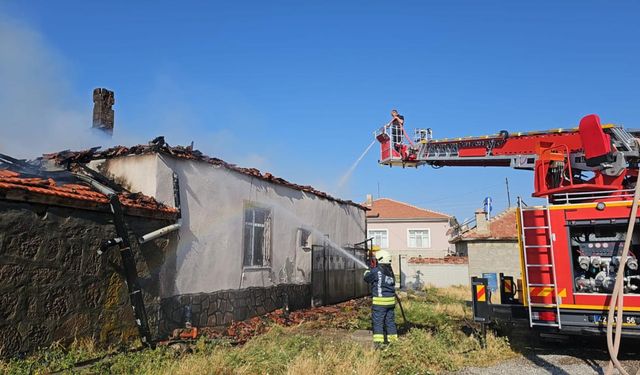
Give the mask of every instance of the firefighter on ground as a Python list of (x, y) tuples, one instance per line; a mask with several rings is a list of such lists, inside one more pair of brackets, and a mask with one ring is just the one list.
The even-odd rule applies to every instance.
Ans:
[(391, 265), (391, 257), (390, 253), (384, 250), (378, 250), (373, 253), (377, 264), (365, 272), (364, 280), (371, 285), (372, 301), (372, 314), (373, 342), (377, 345), (397, 341), (397, 330), (395, 322), (395, 277)]

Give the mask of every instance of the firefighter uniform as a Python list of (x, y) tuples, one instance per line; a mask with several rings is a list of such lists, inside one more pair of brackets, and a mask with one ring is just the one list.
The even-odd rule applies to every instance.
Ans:
[(364, 280), (371, 285), (372, 301), (372, 317), (373, 339), (374, 343), (387, 343), (397, 340), (397, 330), (395, 322), (395, 279), (390, 267), (390, 255), (387, 263), (381, 263), (386, 260), (385, 256), (387, 252), (382, 250), (375, 254), (379, 264), (375, 267), (369, 270), (365, 271)]

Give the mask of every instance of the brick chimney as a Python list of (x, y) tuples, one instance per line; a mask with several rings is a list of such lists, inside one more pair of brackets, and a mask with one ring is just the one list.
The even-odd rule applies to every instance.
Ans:
[(368, 194), (367, 193), (366, 198), (365, 206), (370, 207), (371, 207), (373, 203), (373, 199), (372, 194)]
[(104, 88), (97, 88), (93, 90), (93, 100), (94, 104), (93, 111), (93, 124), (91, 128), (98, 129), (111, 136), (113, 134), (114, 124), (114, 111), (111, 107), (115, 104), (114, 92)]
[(475, 211), (476, 227), (476, 232), (479, 234), (488, 234), (490, 233), (490, 229), (489, 222), (487, 219), (487, 214), (484, 209), (478, 209)]

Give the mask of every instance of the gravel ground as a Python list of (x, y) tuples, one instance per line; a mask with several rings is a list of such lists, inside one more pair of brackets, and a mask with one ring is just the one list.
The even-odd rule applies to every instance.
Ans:
[[(609, 359), (605, 337), (591, 338), (566, 338), (562, 341), (546, 341), (532, 335), (516, 337), (509, 337), (515, 350), (522, 354), (521, 357), (500, 363), (493, 366), (481, 368), (477, 367), (464, 369), (456, 373), (460, 375), (495, 374), (556, 374), (560, 375), (573, 374), (581, 375), (604, 374)], [(628, 373), (635, 374), (640, 367), (640, 340), (627, 340), (622, 342), (619, 358)]]

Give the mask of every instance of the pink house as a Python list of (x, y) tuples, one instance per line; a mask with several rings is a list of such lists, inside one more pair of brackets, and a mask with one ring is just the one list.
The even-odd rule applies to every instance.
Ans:
[(373, 238), (374, 244), (392, 253), (394, 269), (398, 269), (400, 256), (410, 258), (418, 257), (427, 258), (441, 258), (455, 253), (455, 247), (450, 244), (447, 232), (450, 228), (452, 218), (451, 216), (387, 198), (373, 200), (369, 194), (365, 206), (371, 210), (367, 214), (367, 238)]

